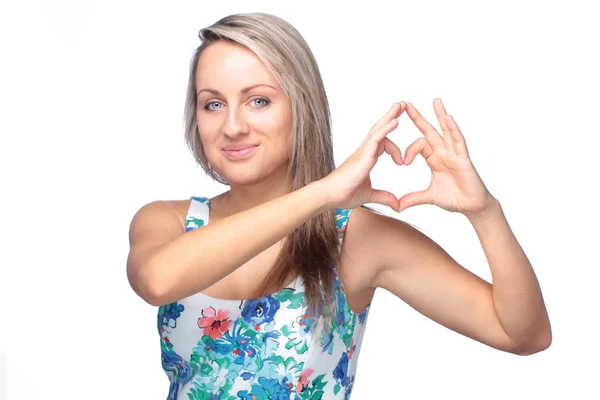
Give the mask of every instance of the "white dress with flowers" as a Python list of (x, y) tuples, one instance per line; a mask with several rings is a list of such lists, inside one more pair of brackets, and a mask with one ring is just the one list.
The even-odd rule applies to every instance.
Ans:
[[(332, 327), (323, 327), (321, 318), (318, 329), (313, 329), (308, 322), (303, 281), (301, 275), (290, 285), (276, 293), (259, 298), (246, 300), (227, 300), (210, 297), (200, 292), (178, 301), (159, 307), (157, 325), (160, 338), (162, 366), (170, 381), (167, 400), (194, 399), (228, 400), (291, 399), (349, 399), (354, 384), (358, 358), (370, 305), (360, 314), (354, 313), (349, 307), (336, 270), (333, 289), (338, 308)], [(203, 197), (192, 197), (186, 220), (186, 232), (208, 224), (210, 199)], [(336, 209), (336, 224), (340, 251), (345, 227), (352, 210)], [(319, 332), (318, 338), (312, 333)]]

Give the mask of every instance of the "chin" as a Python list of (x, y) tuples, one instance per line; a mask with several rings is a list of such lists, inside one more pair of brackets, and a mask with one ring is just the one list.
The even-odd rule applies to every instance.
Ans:
[(231, 174), (220, 175), (228, 181), (230, 186), (233, 185), (242, 185), (240, 186), (252, 185), (261, 182), (265, 177), (258, 175), (251, 172), (246, 171), (241, 173), (235, 174), (236, 173)]

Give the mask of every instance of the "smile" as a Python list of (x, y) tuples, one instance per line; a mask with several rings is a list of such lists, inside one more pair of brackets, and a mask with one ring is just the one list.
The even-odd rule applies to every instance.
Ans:
[(252, 146), (254, 147), (249, 147), (244, 149), (238, 150), (223, 150), (223, 151), (227, 158), (234, 160), (242, 159), (247, 157), (254, 153), (255, 149), (259, 146)]

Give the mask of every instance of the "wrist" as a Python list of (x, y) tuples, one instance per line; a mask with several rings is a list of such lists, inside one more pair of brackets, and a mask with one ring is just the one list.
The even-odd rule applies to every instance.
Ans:
[(477, 213), (471, 213), (473, 214), (466, 213), (464, 214), (471, 223), (478, 223), (486, 220), (492, 217), (496, 214), (501, 211), (501, 206), (499, 201), (494, 197), (490, 195), (487, 206), (481, 211)]
[(333, 208), (330, 196), (325, 184), (322, 179), (312, 182), (306, 186), (307, 189), (310, 193), (310, 198), (315, 201), (316, 215), (320, 214), (325, 211), (329, 209)]

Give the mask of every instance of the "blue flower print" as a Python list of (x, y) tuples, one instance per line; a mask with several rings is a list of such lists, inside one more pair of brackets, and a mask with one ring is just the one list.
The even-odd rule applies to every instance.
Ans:
[(286, 382), (281, 383), (277, 379), (273, 379), (262, 377), (258, 377), (258, 385), (254, 384), (252, 386), (252, 390), (250, 393), (246, 390), (239, 391), (237, 394), (240, 399), (247, 400), (290, 400), (290, 389)]
[(170, 385), (168, 399), (177, 399), (178, 393), (180, 386), (186, 384), (191, 379), (194, 372), (189, 364), (180, 356), (174, 352), (161, 349), (161, 359), (162, 365), (171, 383)]
[(181, 314), (184, 310), (184, 305), (175, 302), (159, 307), (158, 320), (160, 325), (168, 326), (170, 328), (176, 328), (176, 320)]
[(270, 295), (265, 297), (248, 301), (247, 301), (242, 310), (241, 315), (246, 322), (251, 325), (258, 325), (271, 322), (280, 307), (280, 302)]
[[(369, 307), (367, 307), (362, 313), (358, 314), (359, 322), (361, 324), (363, 324), (365, 320), (367, 314), (369, 310)], [(369, 305), (367, 306), (370, 306), (370, 302)]]
[(333, 375), (336, 380), (340, 381), (342, 385), (346, 386), (350, 380), (347, 375), (348, 369), (348, 363), (349, 359), (347, 353), (343, 352), (341, 357), (336, 367), (333, 372)]

